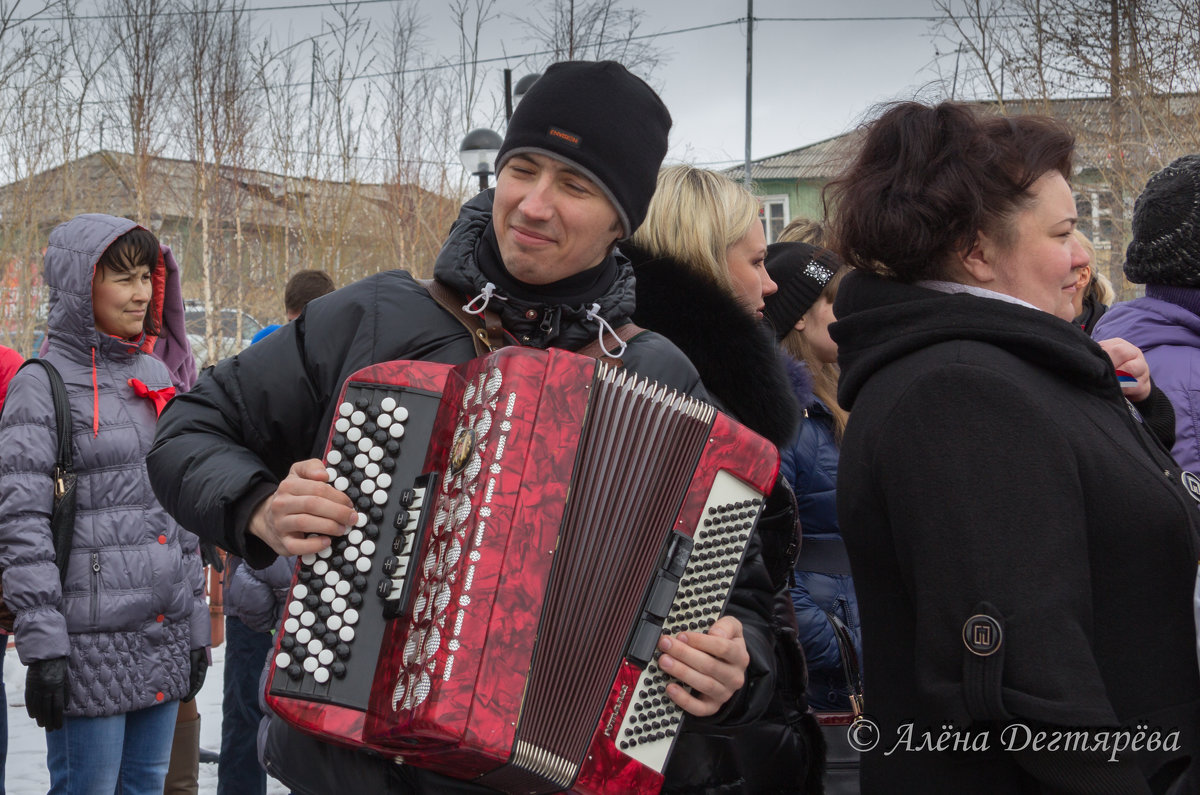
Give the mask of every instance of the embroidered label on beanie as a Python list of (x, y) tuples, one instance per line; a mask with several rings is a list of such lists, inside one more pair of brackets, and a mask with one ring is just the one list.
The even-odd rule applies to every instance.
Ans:
[(548, 135), (563, 141), (575, 148), (579, 148), (581, 144), (581, 139), (579, 136), (556, 127), (551, 127), (548, 132)]

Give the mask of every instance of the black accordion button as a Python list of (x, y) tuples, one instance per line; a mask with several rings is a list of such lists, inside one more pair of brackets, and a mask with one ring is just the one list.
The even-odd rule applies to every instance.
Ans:
[(343, 660), (348, 659), (350, 656), (351, 651), (349, 645), (343, 642), (338, 642), (335, 647), (334, 650), (337, 657)]
[(303, 669), (298, 663), (291, 663), (286, 670), (288, 677), (293, 680), (299, 680), (303, 674)]

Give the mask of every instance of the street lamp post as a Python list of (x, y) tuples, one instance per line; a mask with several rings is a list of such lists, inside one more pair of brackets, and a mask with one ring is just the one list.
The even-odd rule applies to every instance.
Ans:
[(480, 190), (486, 190), (488, 186), (488, 176), (493, 173), (495, 160), (502, 142), (501, 137), (495, 131), (485, 128), (478, 128), (469, 132), (464, 138), (460, 147), (460, 160), (468, 173), (479, 178)]

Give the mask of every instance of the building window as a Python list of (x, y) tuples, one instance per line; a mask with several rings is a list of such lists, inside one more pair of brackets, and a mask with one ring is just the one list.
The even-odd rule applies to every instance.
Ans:
[(787, 195), (763, 196), (760, 211), (760, 218), (764, 225), (764, 230), (768, 244), (775, 242), (788, 222), (789, 218), (789, 204)]

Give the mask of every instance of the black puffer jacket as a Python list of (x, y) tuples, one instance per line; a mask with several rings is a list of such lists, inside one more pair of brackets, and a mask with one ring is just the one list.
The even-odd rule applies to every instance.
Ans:
[[(164, 413), (151, 457), (154, 488), (167, 508), (182, 523), (261, 568), (276, 557), (264, 543), (244, 531), (253, 510), (277, 486), (293, 462), (320, 455), (339, 389), (349, 374), (372, 363), (401, 359), (458, 363), (476, 356), (468, 331), (404, 271), (389, 271), (363, 280), (309, 303), (303, 315), (237, 356), (221, 362)], [(359, 752), (324, 744), (273, 719), (266, 736), (264, 758), (270, 772), (299, 792), (485, 792), (481, 788)], [(527, 345), (576, 349), (596, 338), (600, 325), (587, 318), (587, 308), (599, 303), (599, 315), (616, 328), (627, 320), (634, 306), (633, 270), (622, 256), (601, 263), (593, 292), (559, 304), (535, 303), (497, 289), (488, 304), (500, 314), (506, 332)], [(731, 729), (752, 723), (764, 714), (773, 688), (774, 636), (769, 627), (771, 587), (756, 546), (735, 587), (729, 612), (742, 621), (751, 661), (746, 684), (707, 725)], [(481, 294), (488, 282), (505, 281), (506, 274), (497, 274), (486, 234), (490, 224), (491, 192), (484, 192), (464, 207), (435, 265), (435, 278), (468, 297)], [(647, 332), (631, 340), (623, 358), (626, 368), (689, 394), (708, 399), (694, 366), (662, 335)], [(485, 260), (491, 263), (492, 279), (480, 269)], [(550, 296), (561, 285), (539, 288)]]
[[(693, 733), (680, 738), (664, 791), (714, 793), (819, 792), (824, 756), (820, 731), (806, 711), (805, 691), (807, 683), (803, 651), (797, 640), (796, 621), (786, 579), (795, 562), (799, 539), (794, 498), (787, 484), (780, 480), (757, 527), (774, 591), (761, 608), (770, 612), (776, 642), (775, 685), (769, 710), (758, 723), (732, 732), (691, 721)], [(727, 291), (682, 262), (669, 258), (654, 258), (628, 242), (620, 250), (632, 261), (637, 282), (636, 324), (666, 336), (691, 358), (716, 404), (779, 447), (792, 439), (800, 420), (800, 409), (775, 340)]]

